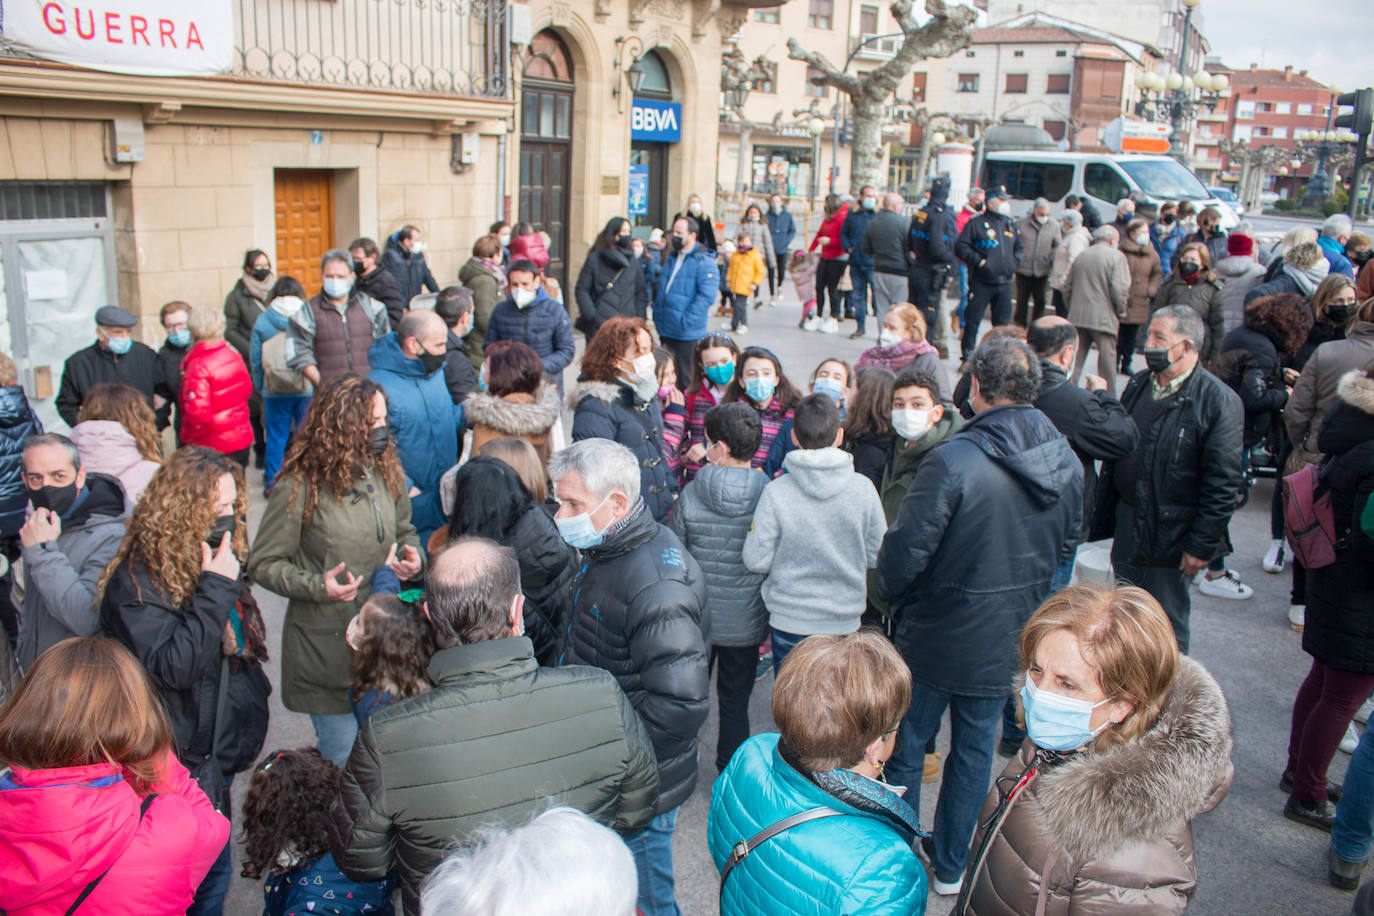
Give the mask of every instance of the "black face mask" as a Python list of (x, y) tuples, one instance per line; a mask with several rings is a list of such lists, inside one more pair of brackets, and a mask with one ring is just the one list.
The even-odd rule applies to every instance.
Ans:
[(250, 271), (250, 275), (256, 280), (260, 282), (265, 281), (271, 274), (271, 268), (256, 268)]
[(1362, 266), (1369, 261), (1374, 254), (1374, 249), (1364, 249), (1364, 250), (1353, 252), (1347, 252), (1348, 259), (1355, 265)]
[(1176, 215), (1172, 213), (1162, 215), (1159, 221), (1165, 225), (1169, 225), (1175, 222), (1176, 218)]
[(353, 260), (352, 264), (354, 272), (357, 276), (363, 276), (366, 271), (366, 269), (363, 261), (359, 260)]
[(205, 543), (213, 550), (218, 550), (225, 534), (229, 534), (231, 539), (236, 527), (236, 517), (232, 514), (216, 516), (210, 532), (205, 539)]
[(675, 235), (671, 237), (671, 243), (672, 247), (675, 252), (680, 252), (683, 248), (685, 244), (685, 239)]
[(78, 488), (74, 482), (64, 486), (45, 486), (38, 489), (30, 489), (27, 493), (35, 509), (48, 509), (62, 517), (73, 505), (78, 494)]
[(617, 244), (620, 249), (626, 252), (632, 252), (633, 246), (633, 236), (623, 235), (617, 238)]
[(418, 357), (424, 369), (426, 375), (431, 375), (445, 365), (446, 359), (446, 354), (442, 353), (438, 354), (434, 354), (422, 350)]
[(1330, 305), (1327, 309), (1327, 315), (1329, 323), (1338, 324), (1345, 324), (1355, 314), (1356, 306), (1342, 304), (1340, 305)]
[(384, 425), (373, 427), (370, 432), (370, 445), (374, 455), (381, 455), (387, 448), (390, 442), (390, 431), (389, 424), (384, 423)]
[(1196, 265), (1189, 262), (1180, 262), (1179, 267), (1180, 275), (1186, 279), (1191, 279), (1197, 276), (1200, 272), (1200, 265)]
[(1166, 371), (1173, 365), (1174, 361), (1170, 356), (1170, 348), (1143, 348), (1143, 352), (1148, 369), (1157, 374)]

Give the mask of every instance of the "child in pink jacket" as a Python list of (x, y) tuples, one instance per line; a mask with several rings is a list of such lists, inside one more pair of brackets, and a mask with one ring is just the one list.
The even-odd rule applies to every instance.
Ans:
[(809, 319), (816, 318), (816, 277), (819, 259), (813, 252), (798, 250), (793, 253), (788, 272), (802, 306), (802, 314), (798, 327), (803, 327)]

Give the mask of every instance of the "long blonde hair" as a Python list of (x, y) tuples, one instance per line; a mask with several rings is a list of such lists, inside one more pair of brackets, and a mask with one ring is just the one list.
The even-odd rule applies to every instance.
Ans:
[(78, 416), (78, 423), (89, 421), (111, 421), (119, 423), (134, 439), (140, 455), (145, 460), (158, 462), (162, 460), (161, 439), (157, 432), (155, 415), (142, 394), (132, 387), (116, 383), (101, 383), (93, 385), (83, 401)]

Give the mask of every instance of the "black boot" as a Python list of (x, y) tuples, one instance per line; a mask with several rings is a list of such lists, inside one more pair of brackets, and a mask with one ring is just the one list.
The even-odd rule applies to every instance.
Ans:
[(1290, 795), (1284, 809), (1283, 814), (1287, 819), (1329, 832), (1331, 831), (1334, 819), (1335, 807), (1329, 800), (1314, 803), (1304, 802)]
[(1348, 862), (1338, 856), (1332, 851), (1328, 850), (1329, 883), (1340, 890), (1353, 891), (1358, 888), (1366, 862)]

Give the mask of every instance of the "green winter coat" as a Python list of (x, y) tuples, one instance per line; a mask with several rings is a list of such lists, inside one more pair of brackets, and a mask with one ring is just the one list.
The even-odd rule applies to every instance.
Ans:
[(493, 311), (501, 298), (498, 279), (482, 265), (480, 259), (472, 257), (460, 268), (459, 281), (472, 292), (474, 305), (473, 327), (466, 339), (469, 355), (475, 368), (479, 373), (484, 357), (484, 345), (488, 322)]
[(1208, 330), (1206, 343), (1201, 354), (1201, 363), (1206, 369), (1218, 355), (1226, 332), (1221, 281), (1201, 277), (1191, 285), (1182, 279), (1178, 272), (1171, 272), (1160, 286), (1155, 297), (1154, 310), (1173, 305), (1187, 305), (1194, 309), (1202, 319)]
[[(254, 582), (289, 599), (282, 634), (282, 702), (289, 710), (311, 714), (350, 714), (348, 695), (351, 653), (345, 639), (346, 626), (370, 593), (372, 573), (384, 563), (394, 542), (402, 554), (406, 545), (421, 549), (411, 519), (410, 502), (404, 489), (393, 500), (381, 478), (369, 472), (342, 499), (321, 490), (309, 527), (302, 530), (304, 497), (293, 474), (277, 478), (250, 553), (249, 570)], [(324, 571), (344, 561), (348, 572), (364, 579), (352, 602), (332, 602), (325, 593)]]

